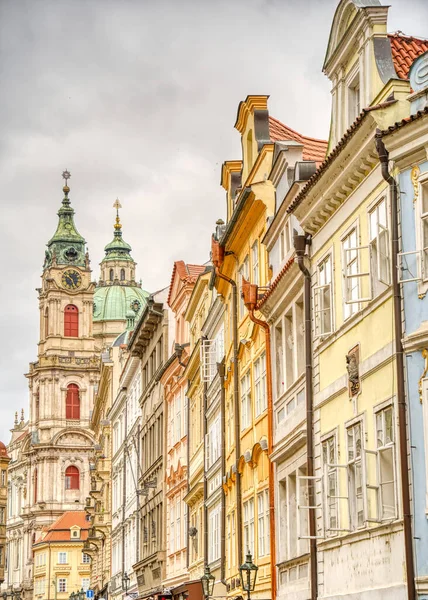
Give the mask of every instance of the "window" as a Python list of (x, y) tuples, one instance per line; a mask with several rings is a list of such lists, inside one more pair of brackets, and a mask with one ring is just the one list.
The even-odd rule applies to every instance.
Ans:
[(332, 333), (333, 329), (332, 282), (331, 256), (329, 254), (322, 262), (318, 264), (318, 286), (315, 287), (315, 334), (318, 337)]
[(245, 429), (251, 425), (252, 418), (251, 395), (251, 384), (250, 371), (248, 371), (241, 380), (241, 430)]
[(4, 487), (6, 486), (7, 476), (7, 471), (4, 469), (2, 469), (1, 472), (1, 486)]
[(89, 589), (90, 583), (90, 578), (82, 578), (81, 581), (81, 587), (85, 592)]
[(109, 273), (109, 277), (110, 281), (113, 281), (114, 279), (114, 270), (112, 269), (110, 269)]
[(322, 454), (323, 462), (326, 500), (325, 505), (325, 511), (324, 522), (327, 535), (337, 532), (339, 527), (338, 518), (339, 520), (338, 491), (338, 471), (337, 462), (336, 439), (334, 435), (322, 441)]
[(259, 250), (258, 241), (255, 241), (251, 249), (251, 260), (252, 266), (251, 264), (252, 272), (252, 283), (255, 284), (259, 285)]
[(359, 310), (358, 302), (359, 294), (358, 258), (358, 253), (357, 249), (358, 244), (357, 237), (357, 231), (355, 227), (342, 239), (342, 254), (344, 277), (344, 284), (345, 288), (344, 293), (344, 321)]
[(44, 319), (45, 337), (46, 338), (48, 337), (49, 333), (49, 311), (48, 306), (45, 311)]
[(212, 562), (220, 558), (220, 507), (218, 506), (209, 511), (209, 515), (208, 519), (209, 523), (209, 539), (208, 558), (208, 562)]
[(428, 181), (421, 182), (420, 191), (420, 232), (421, 242), (420, 247), (422, 250), (422, 261), (424, 277), (422, 278), (426, 279), (428, 271)]
[(69, 466), (65, 472), (65, 490), (80, 490), (80, 476), (78, 468), (74, 466)]
[(361, 109), (360, 102), (360, 90), (359, 79), (358, 74), (351, 84), (348, 89), (348, 94), (349, 116), (349, 126), (353, 123), (360, 113)]
[(211, 467), (217, 460), (220, 456), (221, 451), (220, 446), (220, 417), (217, 417), (214, 422), (209, 425), (208, 430), (206, 442), (206, 455), (207, 469)]
[(67, 552), (58, 552), (58, 564), (67, 564)]
[(33, 493), (34, 505), (38, 500), (38, 470), (37, 467), (34, 471), (34, 477), (33, 484), (34, 486)]
[(376, 433), (378, 457), (379, 492), (380, 520), (393, 519), (396, 517), (395, 458), (393, 411), (392, 405), (376, 413)]
[(285, 390), (284, 369), (284, 356), (283, 335), (283, 331), (282, 320), (277, 323), (274, 332), (275, 354), (275, 365), (276, 385), (277, 397), (280, 397)]
[(121, 281), (125, 281), (125, 269), (122, 268), (120, 271), (120, 279)]
[(382, 199), (369, 214), (369, 234), (370, 262), (371, 280), (373, 293), (374, 297), (378, 295), (390, 285), (390, 262), (389, 239), (389, 234), (387, 222), (386, 200)]
[(280, 529), (279, 534), (283, 543), (280, 547), (280, 561), (289, 560), (306, 553), (309, 547), (308, 542), (308, 523), (309, 511), (308, 482), (313, 486), (315, 480), (307, 478), (305, 465), (289, 473), (280, 483), (279, 488), (279, 517)]
[(82, 563), (85, 564), (90, 564), (91, 560), (90, 561), (90, 556), (88, 554), (82, 553)]
[(258, 556), (261, 557), (270, 554), (270, 533), (269, 510), (269, 490), (265, 490), (257, 495), (258, 519)]
[(239, 270), (239, 291), (240, 305), (239, 303), (240, 310), (239, 314), (241, 319), (245, 316), (245, 308), (244, 301), (242, 295), (242, 282), (244, 278), (248, 281), (249, 279), (249, 258), (247, 254)]
[(72, 419), (76, 420), (80, 419), (80, 398), (79, 389), (76, 384), (70, 384), (67, 386), (66, 399), (66, 419)]
[(176, 548), (175, 541), (175, 504), (173, 500), (171, 498), (170, 503), (170, 520), (169, 531), (170, 543), (169, 545), (171, 554), (175, 552)]
[(178, 495), (176, 502), (176, 550), (180, 550), (182, 546), (181, 545), (181, 500), (179, 496)]
[(177, 442), (181, 440), (181, 395), (179, 392), (175, 397), (175, 438), (174, 436), (175, 442)]
[(79, 312), (77, 306), (69, 304), (65, 307), (64, 312), (64, 337), (78, 337), (79, 334), (78, 329)]
[(254, 379), (256, 411), (256, 417), (266, 410), (267, 406), (266, 383), (266, 356), (264, 352), (255, 362), (254, 367)]
[(243, 504), (244, 512), (244, 537), (245, 551), (249, 550), (254, 557), (254, 499), (252, 498)]
[(57, 590), (59, 593), (63, 593), (67, 592), (67, 579), (65, 578), (58, 578), (57, 583)]
[(350, 526), (352, 530), (359, 528), (364, 526), (364, 490), (362, 466), (362, 424), (359, 422), (347, 429), (347, 461), (348, 483), (348, 498)]
[(5, 524), (5, 507), (1, 507), (0, 510), (0, 524)]

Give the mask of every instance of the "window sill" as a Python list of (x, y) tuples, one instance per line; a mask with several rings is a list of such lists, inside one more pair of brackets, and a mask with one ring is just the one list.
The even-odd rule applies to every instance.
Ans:
[(392, 532), (397, 532), (402, 530), (403, 521), (400, 519), (377, 524), (370, 527), (366, 527), (350, 532), (346, 532), (343, 534), (317, 541), (320, 549), (327, 550), (336, 548), (345, 544), (349, 544), (368, 539), (374, 536), (390, 534)]

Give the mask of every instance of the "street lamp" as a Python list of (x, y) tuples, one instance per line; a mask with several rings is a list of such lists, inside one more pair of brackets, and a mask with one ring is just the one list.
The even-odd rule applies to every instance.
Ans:
[(254, 591), (257, 576), (258, 568), (252, 561), (252, 556), (250, 551), (248, 551), (245, 563), (240, 566), (239, 569), (241, 577), (242, 589), (247, 592), (248, 600), (250, 600), (250, 595), (251, 591)]
[(80, 591), (80, 593), (79, 591), (77, 595), (79, 599), (80, 600), (85, 600), (86, 594), (82, 587)]
[(211, 574), (210, 569), (208, 565), (206, 565), (205, 568), (204, 574), (201, 578), (201, 581), (204, 597), (207, 598), (213, 595), (213, 590), (215, 581), (215, 577)]
[(127, 574), (127, 572), (125, 571), (122, 577), (122, 588), (124, 588), (125, 592), (125, 594), (127, 594), (130, 578)]
[(73, 591), (69, 596), (69, 600), (77, 600), (76, 597), (76, 595)]

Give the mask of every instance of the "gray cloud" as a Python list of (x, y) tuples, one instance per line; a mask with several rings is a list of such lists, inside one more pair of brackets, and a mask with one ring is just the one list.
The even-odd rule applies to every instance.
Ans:
[[(21, 375), (36, 358), (38, 331), (38, 311), (36, 289), (39, 285), (45, 245), (54, 232), (62, 194), (61, 172), (66, 166), (72, 173), (70, 196), (76, 212), (77, 226), (88, 242), (95, 279), (105, 244), (112, 238), (113, 202), (118, 195), (123, 205), (124, 237), (131, 245), (145, 289), (155, 290), (168, 284), (174, 259), (203, 262), (208, 259), (210, 234), (216, 219), (224, 214), (224, 194), (219, 185), (221, 164), (226, 159), (240, 158), (240, 135), (233, 129), (238, 103), (250, 93), (270, 93), (270, 113), (300, 132), (317, 137), (327, 137), (330, 117), (329, 83), (321, 70), (336, 0), (222, 0), (212, 1), (84, 0), (4, 0), (0, 5), (0, 68), (2, 87), (0, 106), (0, 181), (2, 217), (1, 288), (1, 324), (3, 351), (0, 356), (0, 439), (8, 439), (14, 411), (28, 406), (26, 379)], [(424, 36), (422, 25), (428, 22), (428, 5), (422, 0), (393, 0), (388, 28)]]

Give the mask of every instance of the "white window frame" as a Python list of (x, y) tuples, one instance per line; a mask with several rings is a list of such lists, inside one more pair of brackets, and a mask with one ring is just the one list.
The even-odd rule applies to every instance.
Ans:
[(58, 552), (58, 564), (68, 564), (68, 557), (67, 555), (68, 553), (64, 551), (60, 551), (62, 552)]
[[(316, 488), (317, 484), (322, 491), (323, 480), (322, 476), (315, 475), (311, 476), (307, 475), (298, 475), (298, 469), (296, 472), (296, 489), (297, 519), (296, 523), (297, 527), (297, 540), (321, 539), (325, 539), (324, 530), (324, 523), (319, 536), (317, 533), (313, 536), (311, 536), (308, 527), (308, 535), (303, 535), (300, 529), (301, 518), (300, 517), (302, 511), (308, 511), (314, 508), (316, 516), (322, 515), (323, 508), (322, 503), (316, 503), (317, 492)], [(313, 485), (315, 489), (314, 495), (315, 499), (315, 505), (309, 505), (309, 491), (304, 491), (302, 495), (301, 486), (303, 483), (306, 490), (309, 490), (309, 485)], [(309, 516), (308, 518), (308, 526), (309, 528)]]
[(245, 278), (248, 282), (249, 278), (249, 272), (250, 266), (249, 255), (247, 254), (244, 259), (238, 270), (239, 280), (239, 305), (240, 309), (239, 311), (240, 319), (244, 318), (246, 311), (242, 294), (242, 288), (243, 278)]
[(244, 533), (244, 537), (245, 551), (250, 550), (253, 556), (255, 556), (255, 508), (254, 497), (252, 497), (243, 503), (244, 513), (243, 525)]
[(57, 592), (60, 593), (66, 593), (67, 591), (67, 578), (58, 578), (57, 583)]
[[(357, 418), (346, 425), (345, 433), (346, 439), (346, 457), (348, 492), (348, 505), (349, 527), (351, 531), (355, 531), (364, 528), (367, 520), (366, 515), (367, 502), (366, 499), (366, 457), (364, 443), (364, 424), (362, 418)], [(360, 472), (361, 486), (361, 494), (362, 520), (360, 524), (358, 521), (358, 499), (359, 495), (357, 492), (357, 468)], [(360, 431), (360, 454), (357, 456), (357, 446), (356, 442), (355, 431), (359, 425)], [(350, 458), (350, 452), (349, 437), (347, 433), (354, 430), (352, 444), (352, 458)], [(354, 471), (355, 491), (354, 495), (351, 487), (351, 472)]]
[(257, 526), (258, 548), (258, 557), (266, 556), (270, 554), (270, 530), (269, 507), (269, 489), (265, 489), (257, 494)]
[[(397, 518), (398, 510), (397, 475), (396, 440), (395, 421), (395, 413), (392, 401), (387, 402), (379, 407), (375, 407), (375, 417), (374, 421), (375, 425), (376, 452), (378, 477), (378, 499), (379, 505), (378, 513), (380, 522), (394, 520)], [(383, 481), (382, 474), (382, 463), (381, 465), (382, 455), (391, 451), (392, 457), (393, 481)], [(394, 501), (393, 511), (385, 515), (383, 496), (383, 486), (392, 484)], [(387, 411), (391, 411), (391, 437), (389, 441), (386, 440), (386, 421), (385, 416)], [(382, 433), (384, 437), (383, 444), (379, 445), (378, 428), (378, 417), (382, 418)]]
[[(370, 266), (369, 270), (371, 270), (371, 260), (373, 252), (376, 251), (377, 258), (376, 263), (376, 272), (371, 274), (371, 284), (372, 296), (374, 296), (374, 287), (372, 279), (375, 275), (379, 284), (384, 285), (387, 289), (391, 284), (391, 260), (390, 233), (388, 215), (389, 206), (386, 194), (384, 193), (369, 206), (368, 211), (368, 234), (370, 253)], [(386, 247), (387, 251), (386, 260), (386, 267), (387, 278), (383, 278), (382, 274), (381, 259), (381, 236), (382, 232), (386, 235)], [(383, 202), (384, 204), (386, 226), (379, 222), (379, 208)], [(377, 215), (375, 232), (372, 232), (372, 216), (375, 212)]]
[[(359, 233), (358, 221), (345, 231), (341, 239), (342, 261), (342, 271), (344, 291), (343, 298), (343, 320), (345, 321), (358, 311), (360, 308), (358, 300), (360, 293), (360, 281), (357, 277), (359, 270), (359, 253), (354, 248), (358, 247)], [(356, 286), (352, 280), (356, 278)], [(355, 240), (352, 240), (352, 236), (355, 236)], [(356, 295), (352, 292), (356, 289)], [(355, 286), (352, 288), (352, 283)], [(350, 301), (347, 301), (349, 296)]]
[[(318, 283), (314, 288), (314, 305), (315, 327), (315, 334), (314, 339), (325, 337), (333, 333), (335, 329), (334, 324), (334, 305), (333, 274), (334, 272), (333, 267), (334, 263), (333, 254), (330, 250), (317, 264), (317, 279)], [(330, 312), (330, 329), (328, 330), (320, 326), (324, 321), (321, 314), (325, 312)], [(329, 290), (330, 304), (329, 308), (323, 308), (324, 304), (323, 293), (325, 290)], [(329, 275), (330, 281), (327, 281), (328, 278), (326, 274), (326, 265), (329, 261), (330, 265), (330, 273)], [(322, 271), (319, 269), (323, 267)]]
[(260, 285), (259, 259), (259, 243), (257, 239), (251, 246), (251, 260), (252, 282), (253, 284)]
[(242, 432), (246, 429), (251, 426), (252, 420), (252, 410), (251, 387), (251, 369), (248, 369), (241, 378), (240, 382), (241, 402), (241, 422), (240, 426)]
[[(324, 529), (326, 537), (334, 536), (342, 532), (348, 532), (351, 530), (341, 527), (341, 501), (348, 501), (348, 496), (342, 496), (340, 492), (340, 473), (339, 469), (347, 469), (346, 465), (342, 465), (338, 464), (338, 435), (337, 431), (333, 431), (323, 437), (321, 443), (323, 469), (324, 515)], [(336, 527), (331, 527), (331, 517), (330, 508), (333, 507), (336, 513)], [(330, 495), (330, 481), (333, 477), (335, 481), (335, 496)], [(333, 457), (330, 455), (331, 445), (333, 446)], [(326, 452), (323, 451), (326, 447)]]
[(255, 403), (255, 413), (256, 417), (260, 416), (267, 408), (267, 400), (266, 377), (266, 354), (264, 351), (256, 360), (254, 364), (254, 381)]
[(208, 523), (209, 529), (208, 563), (211, 563), (220, 558), (220, 522), (221, 506), (217, 505), (209, 511)]

